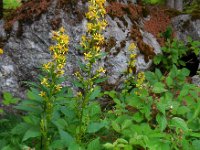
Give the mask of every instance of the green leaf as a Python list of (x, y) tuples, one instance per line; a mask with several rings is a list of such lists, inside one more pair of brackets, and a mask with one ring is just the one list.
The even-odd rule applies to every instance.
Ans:
[(4, 98), (2, 102), (3, 104), (7, 106), (11, 104), (15, 104), (21, 99), (17, 98), (14, 98), (11, 93), (7, 92), (6, 91), (3, 95), (3, 99)]
[(186, 113), (190, 112), (190, 109), (186, 106), (181, 106), (177, 108), (177, 114), (181, 115), (185, 115)]
[(200, 140), (194, 140), (193, 142), (192, 140), (192, 145), (194, 149), (192, 150), (199, 150), (200, 146)]
[(132, 116), (134, 117), (132, 117), (134, 121), (137, 121), (135, 122), (139, 123), (144, 119), (143, 115), (139, 112), (137, 112)]
[(94, 122), (92, 123), (90, 123), (87, 130), (88, 133), (94, 133), (98, 131), (104, 127), (105, 127), (106, 123), (105, 125), (105, 122), (99, 122), (101, 123)]
[(61, 140), (65, 142), (66, 146), (70, 146), (70, 144), (75, 143), (75, 141), (73, 137), (67, 132), (61, 129), (59, 129), (59, 132)]
[(98, 86), (96, 86), (93, 90), (89, 98), (90, 100), (94, 100), (95, 98), (100, 96), (101, 92), (101, 88)]
[(28, 129), (23, 137), (22, 141), (24, 142), (25, 141), (31, 138), (35, 138), (41, 136), (40, 129), (35, 127), (31, 127), (33, 128)]
[(101, 83), (107, 80), (107, 78), (98, 78), (94, 81), (96, 84)]
[(165, 89), (165, 85), (163, 83), (159, 82), (158, 82), (154, 84), (153, 87), (153, 92), (156, 93), (162, 93), (167, 91), (167, 89)]
[(117, 132), (120, 132), (121, 130), (121, 129), (118, 123), (114, 121), (112, 121), (112, 125), (111, 123), (113, 129)]
[(163, 115), (158, 114), (156, 117), (156, 119), (159, 125), (161, 131), (164, 131), (167, 126), (167, 120), (165, 116)]
[(163, 104), (161, 100), (160, 102), (157, 103), (157, 107), (160, 112), (164, 115), (165, 115), (166, 105), (167, 104)]
[(162, 54), (157, 54), (159, 55), (156, 55), (153, 59), (154, 64), (156, 65), (160, 64), (161, 61), (163, 56)]
[(19, 124), (14, 127), (11, 131), (12, 134), (14, 135), (18, 135), (22, 134), (27, 131), (30, 127), (28, 124), (22, 122), (22, 123)]
[(173, 127), (179, 128), (186, 132), (189, 130), (185, 121), (182, 119), (178, 117), (173, 117), (171, 120), (171, 124), (169, 125), (175, 126)]
[(107, 143), (103, 145), (106, 149), (113, 149), (115, 146), (114, 145), (110, 143)]
[(131, 120), (128, 119), (124, 121), (121, 126), (122, 130), (123, 130), (129, 127), (133, 124)]
[(88, 146), (87, 150), (100, 150), (101, 148), (100, 142), (99, 138), (97, 138), (95, 139), (88, 144)]
[(158, 79), (160, 80), (162, 77), (163, 76), (161, 71), (160, 70), (156, 68), (155, 71), (155, 73)]
[(63, 140), (55, 140), (51, 143), (50, 148), (55, 149), (62, 149), (66, 148), (65, 144)]
[(169, 75), (166, 79), (166, 83), (168, 87), (172, 87), (173, 84), (173, 80)]
[(76, 80), (74, 81), (73, 82), (73, 83), (75, 87), (84, 88), (84, 85), (80, 82)]

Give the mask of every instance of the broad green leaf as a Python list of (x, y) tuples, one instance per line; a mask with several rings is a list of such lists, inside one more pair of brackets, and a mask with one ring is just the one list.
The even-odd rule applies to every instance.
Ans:
[(23, 133), (27, 131), (30, 127), (28, 124), (21, 122), (23, 123), (20, 123), (14, 127), (11, 131), (12, 134), (17, 135), (23, 134)]
[(122, 130), (123, 130), (129, 127), (133, 124), (131, 120), (128, 119), (124, 121), (121, 126)]
[(112, 121), (112, 125), (111, 123), (113, 129), (117, 132), (120, 132), (121, 130), (121, 129), (118, 123), (114, 121)]
[(87, 150), (100, 150), (101, 148), (100, 142), (99, 138), (97, 138), (93, 140), (88, 144), (88, 146)]
[(93, 133), (97, 132), (104, 127), (105, 127), (105, 123), (103, 122), (97, 123), (99, 122), (92, 122), (94, 123), (90, 123), (87, 130), (88, 133)]
[(166, 79), (166, 83), (168, 87), (172, 87), (173, 84), (173, 80), (169, 75)]
[(161, 64), (159, 63), (161, 62), (163, 55), (162, 54), (159, 54), (153, 58), (153, 61), (155, 65)]
[(65, 141), (61, 140), (55, 140), (51, 143), (50, 148), (57, 150), (55, 149), (62, 149), (66, 148)]
[(175, 126), (173, 127), (179, 128), (186, 132), (189, 130), (186, 123), (183, 119), (177, 117), (173, 117), (171, 120), (171, 124), (169, 125)]
[(156, 82), (153, 86), (153, 92), (156, 93), (162, 93), (167, 91), (167, 89), (165, 89), (165, 85), (164, 84), (160, 82)]
[(107, 143), (103, 145), (106, 149), (113, 149), (115, 146), (114, 145), (110, 143)]
[(136, 112), (133, 116), (133, 118), (132, 116), (133, 120), (137, 122), (138, 123), (140, 123), (144, 118), (144, 117), (140, 112)]
[(200, 140), (194, 140), (193, 142), (192, 140), (192, 145), (194, 149), (192, 150), (199, 150), (200, 146)]
[(160, 80), (162, 77), (163, 76), (161, 71), (160, 70), (156, 68), (155, 71), (155, 73), (158, 79)]
[(167, 126), (167, 120), (165, 116), (163, 115), (158, 114), (156, 117), (156, 119), (159, 125), (161, 131), (164, 131)]
[(31, 138), (35, 138), (41, 136), (40, 129), (35, 127), (31, 127), (33, 128), (28, 129), (23, 137), (22, 141), (24, 142), (25, 141)]
[(61, 129), (59, 129), (59, 132), (61, 140), (64, 141), (66, 146), (70, 146), (70, 144), (75, 143), (75, 141), (73, 137), (67, 132)]

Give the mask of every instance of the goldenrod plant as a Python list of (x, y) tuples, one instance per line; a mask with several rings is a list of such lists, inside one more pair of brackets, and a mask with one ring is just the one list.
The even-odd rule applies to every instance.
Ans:
[(54, 105), (54, 101), (56, 100), (56, 96), (58, 92), (62, 89), (61, 83), (59, 83), (59, 81), (64, 74), (64, 69), (66, 62), (66, 55), (68, 51), (68, 49), (69, 37), (65, 34), (65, 30), (62, 26), (58, 32), (52, 32), (53, 37), (51, 38), (56, 41), (56, 45), (50, 46), (49, 50), (50, 50), (52, 57), (52, 61), (47, 63), (43, 65), (42, 69), (47, 74), (41, 80), (41, 90), (39, 95), (42, 97), (43, 103), (43, 111), (41, 115), (40, 127), (42, 136), (42, 146), (44, 150), (48, 150), (49, 148), (50, 137), (49, 134), (49, 125), (51, 121), (53, 110), (55, 106)]
[(84, 60), (81, 65), (80, 68), (80, 72), (76, 72), (75, 75), (80, 84), (78, 85), (83, 85), (78, 87), (82, 89), (77, 93), (77, 99), (78, 97), (77, 104), (75, 105), (79, 106), (78, 113), (78, 114), (80, 121), (80, 125), (78, 130), (77, 139), (79, 141), (81, 141), (91, 121), (90, 122), (91, 117), (88, 108), (89, 106), (90, 108), (91, 102), (89, 101), (93, 100), (100, 95), (100, 88), (101, 87), (97, 86), (97, 81), (101, 79), (101, 75), (102, 77), (106, 71), (101, 65), (99, 68), (95, 69), (95, 67), (98, 63), (98, 60), (102, 58), (103, 53), (101, 50), (101, 46), (104, 44), (105, 40), (103, 34), (102, 34), (105, 29), (107, 25), (107, 23), (104, 17), (106, 13), (106, 11), (104, 7), (105, 0), (89, 0), (89, 9), (87, 13), (86, 12), (86, 17), (88, 20), (87, 26), (87, 30), (86, 34), (82, 36), (81, 43), (80, 42), (81, 47), (80, 50), (82, 50), (84, 54)]

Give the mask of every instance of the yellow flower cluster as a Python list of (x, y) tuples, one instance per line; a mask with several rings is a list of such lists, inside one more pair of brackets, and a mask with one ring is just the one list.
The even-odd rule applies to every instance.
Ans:
[(89, 0), (89, 9), (87, 13), (86, 14), (86, 18), (88, 19), (87, 28), (87, 38), (86, 35), (84, 35), (82, 37), (81, 45), (85, 51), (84, 54), (85, 57), (84, 57), (86, 61), (90, 62), (92, 58), (93, 60), (98, 57), (99, 57), (100, 53), (100, 47), (105, 41), (103, 34), (102, 36), (102, 31), (105, 30), (105, 29), (107, 25), (107, 21), (104, 19), (103, 19), (106, 13), (106, 11), (104, 7), (105, 0)]
[[(66, 57), (65, 55), (67, 54), (68, 50), (69, 37), (65, 34), (65, 30), (63, 27), (59, 29), (60, 30), (56, 32), (52, 32), (53, 35), (52, 38), (55, 42), (56, 40), (56, 45), (50, 46), (49, 49), (52, 55), (53, 60), (52, 61), (42, 65), (44, 66), (42, 67), (45, 72), (52, 72), (53, 70), (53, 74), (57, 77), (61, 77), (64, 73), (64, 67), (66, 63)], [(52, 85), (52, 84), (49, 78), (48, 77), (44, 77), (41, 81), (41, 84), (46, 87), (50, 87), (51, 86), (54, 88), (55, 92), (58, 91), (60, 91), (62, 87), (61, 86), (60, 84), (56, 85)], [(46, 94), (44, 91), (41, 91), (41, 93), (39, 95), (43, 97), (47, 95)], [(54, 82), (53, 84), (55, 84)]]
[(0, 48), (0, 55), (3, 54), (3, 49)]
[(134, 67), (135, 68), (136, 59), (137, 55), (135, 53), (136, 45), (133, 43), (131, 43), (128, 48), (128, 50), (129, 50), (131, 54), (130, 55), (130, 60), (128, 64), (128, 68), (127, 72), (130, 74), (134, 73), (133, 72)]
[(137, 76), (136, 87), (140, 89), (144, 88), (143, 87), (143, 84), (145, 80), (145, 76), (144, 72), (139, 72)]

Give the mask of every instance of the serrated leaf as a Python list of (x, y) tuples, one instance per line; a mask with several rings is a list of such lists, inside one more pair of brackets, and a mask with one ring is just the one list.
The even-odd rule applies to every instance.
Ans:
[(185, 121), (182, 119), (178, 117), (175, 117), (171, 119), (171, 125), (177, 127), (175, 128), (179, 128), (186, 132), (189, 130)]

